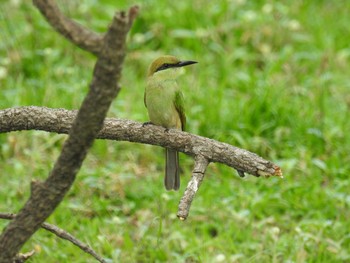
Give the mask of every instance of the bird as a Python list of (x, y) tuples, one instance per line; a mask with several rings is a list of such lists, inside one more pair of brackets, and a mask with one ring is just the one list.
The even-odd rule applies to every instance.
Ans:
[[(147, 79), (144, 96), (144, 103), (147, 109), (150, 121), (149, 123), (152, 124), (164, 127), (166, 130), (171, 129), (185, 130), (186, 123), (186, 119), (184, 107), (184, 100), (183, 95), (177, 83), (177, 78), (185, 72), (183, 67), (197, 63), (196, 61), (188, 60), (183, 61), (174, 56), (168, 55), (164, 55), (154, 60), (150, 65), (148, 70)], [(179, 157), (177, 151), (166, 147), (166, 163), (164, 183), (166, 190), (178, 190), (180, 186), (179, 165)]]

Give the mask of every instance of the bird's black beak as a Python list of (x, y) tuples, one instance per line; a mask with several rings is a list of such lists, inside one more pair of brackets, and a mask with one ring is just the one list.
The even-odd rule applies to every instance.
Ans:
[(199, 62), (193, 61), (182, 61), (176, 64), (177, 67), (182, 67), (198, 63)]

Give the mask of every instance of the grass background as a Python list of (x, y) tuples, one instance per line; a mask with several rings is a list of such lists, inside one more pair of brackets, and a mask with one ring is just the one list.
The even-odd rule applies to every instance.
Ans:
[[(189, 157), (181, 155), (183, 174), (180, 192), (166, 192), (163, 186), (164, 158), (162, 148), (124, 142), (96, 141), (68, 195), (48, 221), (63, 228), (90, 245), (112, 262), (350, 262), (350, 180), (349, 91), (350, 53), (349, 40), (350, 2), (313, 0), (255, 1), (240, 0), (209, 2), (203, 0), (187, 1), (166, 1), (150, 0), (145, 3), (140, 2), (141, 12), (128, 38), (128, 54), (123, 71), (122, 90), (109, 113), (110, 117), (125, 118), (143, 122), (148, 118), (143, 103), (146, 69), (152, 60), (161, 54), (172, 54), (184, 59), (197, 60), (200, 64), (187, 68), (187, 74), (180, 81), (187, 102), (188, 131), (245, 148), (277, 163), (282, 167), (286, 179), (239, 178), (233, 170), (222, 165), (211, 164), (203, 184), (193, 204), (188, 221), (180, 222), (176, 217), (177, 205), (189, 178), (194, 161)], [(13, 0), (0, 2), (0, 108), (29, 105), (77, 109), (86, 94), (95, 60), (93, 56), (73, 46), (54, 31), (29, 1)], [(28, 198), (30, 180), (46, 178), (66, 136), (33, 131), (0, 134), (0, 211), (16, 212)], [(103, 32), (116, 9), (124, 9), (131, 5), (130, 1), (94, 0), (76, 1), (58, 0), (59, 5), (65, 14), (99, 32)], [(41, 229), (26, 243), (23, 252), (35, 248), (37, 253), (30, 262), (96, 262), (66, 241), (60, 239)], [(0, 229), (8, 223), (0, 220)]]

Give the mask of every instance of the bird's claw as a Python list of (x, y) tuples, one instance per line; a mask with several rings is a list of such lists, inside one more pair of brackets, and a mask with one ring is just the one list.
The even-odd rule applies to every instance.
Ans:
[(142, 127), (148, 126), (149, 125), (153, 125), (153, 123), (149, 121), (148, 122), (144, 122), (142, 125)]
[(239, 176), (243, 178), (244, 176), (245, 178), (245, 174), (244, 171), (236, 169), (237, 172)]

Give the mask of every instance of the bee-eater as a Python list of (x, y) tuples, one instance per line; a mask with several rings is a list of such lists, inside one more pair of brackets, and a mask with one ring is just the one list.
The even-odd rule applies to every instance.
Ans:
[[(153, 124), (161, 126), (167, 129), (173, 129), (185, 130), (186, 120), (183, 97), (176, 80), (184, 71), (183, 67), (189, 65), (198, 63), (194, 61), (182, 61), (175, 57), (167, 55), (168, 56), (161, 56), (152, 62), (148, 70), (147, 83), (144, 95), (144, 102), (147, 109), (151, 124)], [(179, 163), (178, 152), (172, 149), (166, 148), (166, 166), (164, 183), (167, 190), (178, 190), (180, 186), (179, 167)]]

